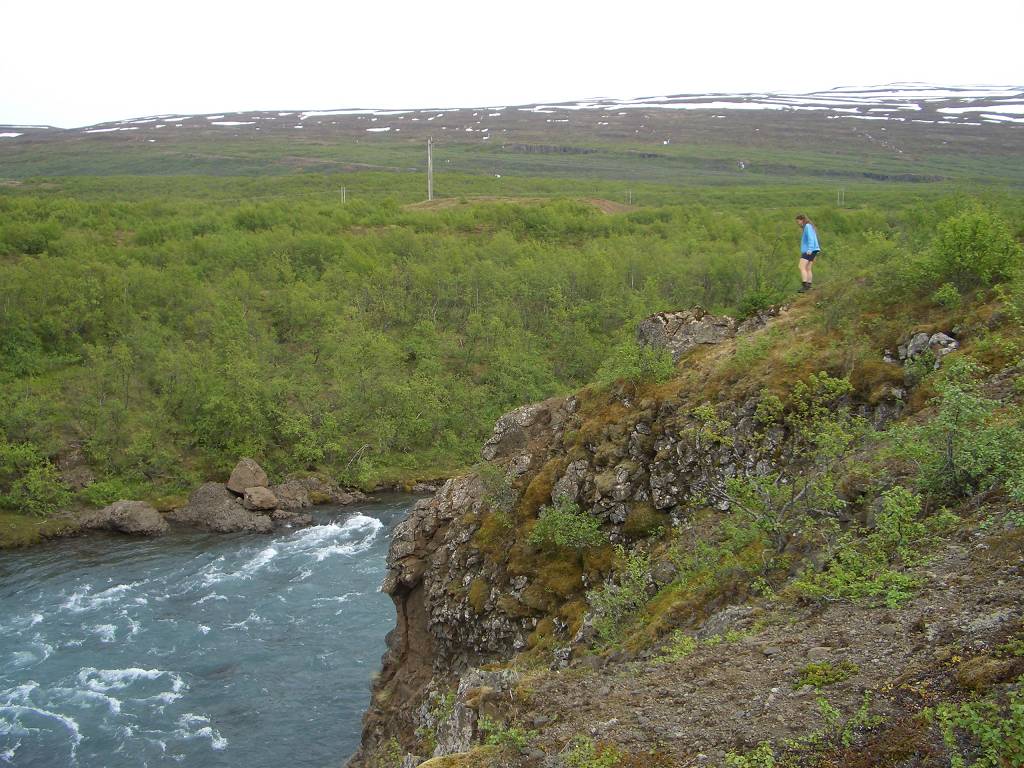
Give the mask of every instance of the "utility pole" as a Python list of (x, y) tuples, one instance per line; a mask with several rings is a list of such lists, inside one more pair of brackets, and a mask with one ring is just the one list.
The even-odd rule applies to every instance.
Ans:
[(427, 144), (427, 196), (428, 201), (433, 201), (433, 172), (432, 149), (432, 137), (429, 137)]
[(343, 205), (347, 202), (347, 188), (343, 186), (342, 188), (341, 186), (341, 201)]

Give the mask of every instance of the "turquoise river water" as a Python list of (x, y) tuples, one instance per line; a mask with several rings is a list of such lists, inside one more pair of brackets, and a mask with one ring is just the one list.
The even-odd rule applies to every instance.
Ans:
[(178, 533), (148, 541), (100, 536), (62, 541), (26, 551), (0, 553), (0, 765), (24, 768), (186, 766), (190, 768), (339, 767), (358, 745), (361, 716), (368, 702), (370, 676), (378, 669), (386, 633), (395, 625), (393, 603), (377, 589), (383, 577), (390, 530), (408, 512), (414, 498), (394, 496), (372, 504), (315, 508), (316, 526), (267, 536)]

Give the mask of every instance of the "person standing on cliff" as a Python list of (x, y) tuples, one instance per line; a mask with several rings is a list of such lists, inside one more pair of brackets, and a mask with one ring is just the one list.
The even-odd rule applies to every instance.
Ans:
[(799, 263), (802, 285), (800, 292), (806, 292), (811, 289), (813, 280), (813, 263), (820, 250), (817, 234), (813, 224), (804, 214), (796, 215), (796, 221), (802, 230), (801, 247), (801, 254)]

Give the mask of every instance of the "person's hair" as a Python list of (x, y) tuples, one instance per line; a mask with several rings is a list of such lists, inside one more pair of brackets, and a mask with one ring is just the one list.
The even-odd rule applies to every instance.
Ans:
[(797, 221), (806, 223), (810, 223), (813, 227), (813, 223), (805, 214), (800, 214), (795, 217)]

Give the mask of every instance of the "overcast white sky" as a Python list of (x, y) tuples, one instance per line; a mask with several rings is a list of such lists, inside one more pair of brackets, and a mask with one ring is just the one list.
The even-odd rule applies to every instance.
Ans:
[(607, 4), (561, 0), (494, 2), (458, 0), (337, 0), (327, 3), (298, 0), (270, 4), (252, 0), (178, 0), (168, 3), (127, 0), (9, 2), (1, 13), (4, 43), (0, 66), (0, 123), (77, 126), (164, 113), (215, 113), (246, 110), (476, 106), (520, 104), (601, 96), (624, 97), (710, 91), (805, 91), (839, 86), (914, 81), (942, 84), (1024, 84), (1020, 37), (1024, 24), (1024, 1), (854, 0), (843, 2), (718, 0), (714, 2), (630, 0)]

